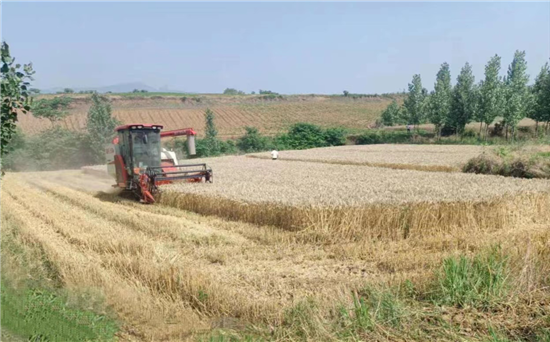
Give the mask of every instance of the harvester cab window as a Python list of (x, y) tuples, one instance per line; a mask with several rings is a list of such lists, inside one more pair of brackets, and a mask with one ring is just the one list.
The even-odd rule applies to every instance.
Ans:
[(133, 160), (133, 166), (142, 169), (149, 167), (156, 167), (160, 166), (160, 130), (140, 130), (132, 132)]

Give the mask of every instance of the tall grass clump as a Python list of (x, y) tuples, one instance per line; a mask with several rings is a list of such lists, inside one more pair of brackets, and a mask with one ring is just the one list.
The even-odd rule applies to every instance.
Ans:
[(336, 330), (341, 338), (350, 339), (356, 339), (366, 334), (376, 331), (379, 326), (384, 326), (388, 328), (399, 329), (402, 327), (402, 320), (405, 315), (405, 307), (397, 297), (388, 289), (380, 290), (368, 287), (361, 291), (353, 292), (351, 305), (339, 307), (336, 317)]
[(277, 332), (278, 337), (283, 340), (303, 340), (307, 341), (314, 340), (318, 341), (327, 339), (330, 334), (329, 330), (327, 330), (326, 323), (323, 319), (321, 312), (322, 309), (317, 301), (311, 297), (306, 297), (285, 310), (282, 325), (283, 328)]
[(486, 309), (499, 303), (501, 299), (507, 295), (509, 288), (509, 270), (507, 258), (502, 254), (498, 248), (494, 248), (490, 252), (470, 258), (463, 256), (446, 258), (443, 262), (443, 265), (437, 276), (437, 288), (434, 294), (434, 299), (438, 304), (453, 305), (459, 307), (469, 306)]

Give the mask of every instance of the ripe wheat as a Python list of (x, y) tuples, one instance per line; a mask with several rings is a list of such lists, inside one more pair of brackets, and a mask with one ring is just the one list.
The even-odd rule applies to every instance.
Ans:
[(178, 183), (163, 188), (161, 203), (196, 212), (259, 224), (273, 225), (289, 230), (303, 231), (307, 240), (382, 238), (398, 239), (437, 233), (448, 233), (458, 229), (496, 229), (515, 224), (524, 219), (546, 218), (550, 209), (550, 182), (541, 180), (531, 180), (453, 173), (433, 173), (416, 171), (300, 162), (289, 163), (239, 157), (224, 157), (204, 160), (214, 169), (215, 180), (213, 184)]
[[(400, 169), (407, 169), (433, 171), (459, 171), (461, 166), (471, 159), (484, 152), (487, 148), (482, 146), (462, 145), (393, 145), (386, 144), (382, 145), (363, 145), (317, 148), (305, 150), (281, 151), (280, 160), (286, 160), (306, 161), (353, 165), (376, 166)], [(268, 152), (247, 155), (253, 158), (271, 159)]]

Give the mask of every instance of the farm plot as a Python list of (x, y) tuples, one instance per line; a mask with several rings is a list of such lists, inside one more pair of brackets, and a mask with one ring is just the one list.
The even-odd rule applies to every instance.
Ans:
[[(459, 171), (461, 166), (471, 159), (486, 151), (494, 149), (494, 147), (488, 147), (469, 145), (400, 145), (383, 144), (379, 145), (362, 145), (316, 148), (304, 150), (281, 151), (279, 157), (282, 161), (303, 161), (350, 165), (359, 165), (385, 167), (399, 169), (407, 169), (431, 171)], [(253, 158), (271, 159), (269, 152), (248, 154)]]
[[(114, 312), (121, 323), (120, 341), (186, 341), (225, 340), (200, 336), (220, 330), (256, 332), (265, 340), (281, 341), (400, 340), (421, 341), (432, 340), (435, 333), (439, 341), (455, 341), (468, 337), (481, 341), (478, 334), (486, 334), (486, 327), (503, 326), (521, 332), (546, 322), (542, 306), (535, 305), (508, 312), (505, 323), (492, 311), (483, 317), (483, 325), (466, 330), (457, 321), (450, 322), (434, 307), (401, 310), (402, 304), (389, 292), (382, 292), (384, 301), (368, 304), (375, 327), (371, 329), (341, 324), (357, 312), (357, 295), (367, 304), (373, 298), (364, 292), (366, 287), (383, 291), (408, 281), (414, 283), (414, 291), (427, 291), (442, 260), (452, 255), (480, 252), (498, 242), (514, 261), (531, 262), (528, 266), (528, 296), (535, 294), (538, 287), (543, 286), (548, 269), (548, 224), (539, 224), (534, 220), (516, 225), (504, 225), (498, 230), (489, 224), (483, 229), (461, 229), (449, 234), (410, 234), (407, 239), (369, 239), (365, 235), (353, 241), (338, 239), (339, 233), (321, 245), (315, 238), (315, 226), (309, 231), (289, 231), (269, 226), (227, 221), (157, 204), (150, 206), (126, 200), (108, 192), (113, 180), (74, 171), (9, 174), (2, 179), (2, 276), (28, 278), (25, 260), (29, 260), (33, 270), (48, 270), (44, 283), (71, 291), (94, 290)], [(266, 212), (280, 209), (265, 200), (287, 197), (286, 191), (276, 192), (262, 190), (261, 184), (284, 184), (292, 188), (292, 177), (282, 173), (284, 167), (309, 163), (281, 163), (243, 158), (217, 158), (208, 161), (217, 171), (215, 184), (197, 184), (197, 193), (205, 191), (211, 208), (224, 204), (224, 198), (235, 198), (237, 177), (243, 190), (253, 185), (266, 199), (244, 192), (240, 198), (250, 197), (267, 208)], [(396, 325), (385, 316), (376, 314), (379, 306), (389, 304), (400, 323)], [(527, 207), (543, 200), (527, 197), (528, 202), (507, 203), (515, 214), (517, 206)], [(329, 186), (326, 192), (319, 190), (312, 195), (332, 198), (334, 188)], [(315, 171), (300, 175), (311, 182), (320, 176)], [(488, 205), (484, 217), (494, 223), (495, 214)], [(226, 182), (229, 197), (216, 196), (215, 188), (220, 193)], [(523, 190), (505, 181), (511, 194)], [(297, 196), (293, 204), (313, 202)], [(221, 167), (237, 163), (242, 166), (226, 170)], [(524, 190), (533, 192), (536, 182), (525, 186)], [(164, 192), (162, 201), (169, 203), (170, 192)], [(548, 222), (543, 212), (537, 221)], [(481, 312), (475, 311), (472, 315), (478, 320)], [(399, 171), (411, 176), (419, 172)], [(362, 338), (346, 337), (350, 332)], [(397, 214), (389, 208), (387, 215)], [(331, 199), (322, 203), (335, 204)]]
[[(292, 233), (269, 228), (203, 217), (180, 210), (158, 206), (146, 206), (119, 198), (112, 194), (96, 191), (101, 188), (108, 189), (110, 181), (75, 171), (59, 171), (6, 176), (2, 183), (2, 219), (3, 237), (8, 235), (19, 248), (3, 249), (3, 254), (14, 250), (30, 254), (41, 253), (42, 257), (32, 262), (46, 261), (51, 271), (49, 282), (74, 290), (90, 288), (98, 289), (107, 302), (129, 329), (122, 341), (150, 341), (155, 340), (180, 341), (192, 338), (192, 334), (218, 326), (237, 328), (249, 323), (282, 325), (285, 310), (311, 295), (328, 309), (333, 302), (349, 300), (349, 294), (368, 279), (373, 282), (395, 279), (394, 270), (402, 270), (402, 276), (413, 279), (425, 275), (426, 269), (413, 266), (418, 263), (436, 265), (442, 251), (414, 254), (413, 250), (424, 245), (394, 244), (384, 246), (374, 245), (366, 251), (361, 244), (321, 249), (317, 246), (298, 243)], [(404, 249), (416, 257), (403, 259), (404, 255), (397, 256), (393, 251)], [(16, 265), (21, 255), (7, 255)], [(356, 260), (350, 260), (350, 255), (361, 255)], [(396, 266), (378, 267), (382, 263)]]
[(475, 230), (498, 229), (532, 219), (545, 220), (550, 218), (550, 182), (542, 180), (529, 180), (455, 173), (437, 173), (358, 166), (300, 162), (291, 163), (242, 157), (223, 157), (203, 160), (214, 169), (214, 184), (177, 184), (164, 187), (161, 202), (168, 205), (196, 212), (259, 224), (275, 225), (287, 230), (300, 232), (305, 240), (318, 240), (322, 241), (376, 239), (398, 239), (436, 234), (449, 234), (459, 230)]
[[(213, 97), (206, 96), (204, 101), (190, 105), (174, 97), (166, 97), (158, 99), (122, 99), (112, 98), (113, 115), (123, 123), (141, 122), (163, 124), (165, 129), (175, 129), (192, 126), (200, 136), (204, 136), (204, 112), (208, 107), (216, 114), (216, 122), (220, 137), (233, 138), (243, 135), (245, 126), (255, 126), (263, 133), (273, 135), (281, 132), (296, 122), (308, 122), (324, 126), (341, 126), (351, 128), (366, 128), (378, 118), (382, 110), (390, 103), (391, 99), (383, 98), (362, 101), (334, 99), (322, 96), (310, 97), (292, 97), (279, 101), (266, 101), (256, 100), (253, 96), (236, 98), (228, 102), (229, 98), (223, 96)], [(86, 98), (74, 103), (69, 116), (55, 124), (71, 130), (80, 131), (85, 129), (87, 112), (90, 104)], [(19, 124), (25, 134), (36, 134), (53, 126), (48, 120), (34, 117), (32, 114), (20, 115)]]

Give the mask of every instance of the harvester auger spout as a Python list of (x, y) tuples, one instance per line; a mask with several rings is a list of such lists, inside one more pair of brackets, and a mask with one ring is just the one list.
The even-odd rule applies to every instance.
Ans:
[(160, 192), (159, 186), (176, 182), (213, 182), (213, 170), (205, 164), (179, 164), (175, 153), (161, 147), (160, 138), (187, 135), (187, 147), (189, 155), (195, 155), (195, 140), (196, 132), (190, 128), (161, 132), (163, 125), (139, 124), (130, 124), (116, 127), (117, 136), (113, 140), (112, 144), (106, 148), (106, 154), (109, 173), (116, 178), (117, 182), (113, 187), (118, 187), (132, 192), (144, 203), (154, 203)]

